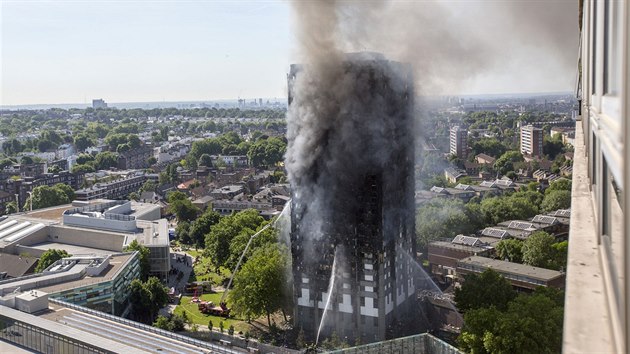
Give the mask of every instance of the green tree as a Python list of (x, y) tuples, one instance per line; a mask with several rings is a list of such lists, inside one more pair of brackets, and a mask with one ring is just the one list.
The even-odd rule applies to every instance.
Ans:
[(187, 322), (187, 316), (185, 310), (182, 315), (173, 314), (170, 320), (173, 325), (173, 331), (182, 331), (185, 329), (185, 325)]
[(94, 161), (94, 156), (90, 155), (91, 154), (81, 153), (83, 154), (79, 154), (76, 160), (77, 164), (85, 164), (89, 162)]
[(18, 211), (17, 204), (15, 201), (10, 201), (12, 202), (7, 203), (5, 207), (5, 213), (8, 214), (16, 213)]
[(116, 153), (120, 154), (131, 150), (131, 146), (127, 143), (123, 144), (119, 144), (116, 148)]
[(34, 162), (33, 158), (29, 156), (22, 156), (20, 159), (20, 163), (23, 164), (33, 164)]
[(210, 209), (209, 209), (199, 217), (192, 222), (188, 231), (188, 235), (191, 243), (197, 244), (201, 247), (205, 247), (205, 237), (210, 231), (212, 226), (218, 223), (221, 218), (220, 214)]
[(566, 209), (570, 208), (571, 204), (571, 191), (563, 190), (554, 190), (546, 194), (541, 204), (541, 208), (543, 212), (549, 212), (560, 209)]
[(38, 150), (41, 152), (45, 152), (54, 148), (56, 148), (55, 144), (48, 140), (39, 140), (37, 144)]
[(168, 290), (157, 277), (149, 277), (144, 285), (150, 293), (150, 303), (152, 306), (152, 314), (157, 314), (158, 310), (163, 307), (167, 304), (169, 299), (168, 294)]
[(539, 209), (542, 202), (544, 198), (543, 194), (537, 191), (524, 190), (511, 194), (509, 197), (510, 200), (514, 200), (516, 198), (523, 198), (525, 199), (538, 209)]
[(225, 332), (224, 331), (224, 325), (223, 321), (220, 321), (219, 324), (219, 328), (221, 333)]
[(451, 238), (459, 234), (467, 234), (475, 232), (480, 226), (482, 216), (475, 207), (468, 207), (458, 200), (440, 198), (436, 198), (424, 204), (418, 209), (416, 220), (416, 234), (419, 247), (423, 248), (427, 246), (430, 242), (439, 238)]
[(105, 142), (109, 147), (110, 151), (115, 151), (118, 146), (119, 145), (128, 143), (128, 135), (124, 133), (113, 133), (115, 134), (110, 134), (105, 138)]
[(233, 325), (230, 325), (228, 328), (228, 335), (233, 336), (231, 335), (235, 335), (234, 334), (235, 329)]
[(167, 317), (160, 315), (159, 315), (156, 320), (153, 324), (153, 326), (164, 330), (173, 331), (173, 323)]
[(199, 159), (199, 163), (197, 163), (201, 166), (212, 167), (212, 160), (211, 155), (207, 154), (202, 154), (200, 158)]
[(495, 138), (483, 138), (476, 141), (471, 144), (472, 155), (476, 156), (478, 154), (483, 153), (495, 157), (500, 156), (504, 154), (506, 150), (506, 148), (500, 141)]
[(208, 323), (208, 328), (211, 333), (213, 329), (213, 324), (212, 320), (209, 320)]
[(543, 152), (548, 156), (550, 160), (555, 160), (556, 156), (564, 152), (564, 145), (562, 141), (562, 138), (561, 134), (558, 134), (552, 138), (546, 135), (543, 140)]
[(74, 139), (74, 144), (78, 151), (83, 151), (89, 147), (94, 146), (97, 144), (95, 142), (89, 135), (85, 134), (78, 134)]
[(167, 194), (166, 198), (169, 203), (174, 203), (174, 202), (188, 199), (188, 197), (185, 193), (178, 191), (172, 191)]
[(187, 199), (182, 200), (175, 200), (172, 202), (170, 202), (169, 209), (177, 218), (178, 222), (185, 221), (189, 222), (195, 219), (199, 213), (200, 209), (193, 205), (191, 201)]
[(539, 211), (538, 207), (531, 202), (529, 198), (517, 197), (512, 198), (508, 196), (498, 197), (483, 199), (481, 203), (481, 207), (486, 223), (490, 225), (495, 225), (503, 221), (520, 219), (521, 220), (527, 219), (536, 215)]
[[(232, 240), (229, 245), (230, 251), (230, 255), (228, 259), (225, 263), (225, 266), (231, 269), (235, 267), (239, 259), (245, 250), (245, 248), (251, 237), (255, 233), (267, 224), (267, 222), (262, 222), (256, 231), (249, 228), (243, 228)], [(248, 250), (247, 254), (243, 255), (243, 261), (247, 260), (248, 256), (252, 254), (254, 250), (265, 245), (277, 242), (278, 239), (277, 232), (274, 228), (269, 227), (253, 239)]]
[(270, 315), (281, 308), (285, 298), (282, 290), (286, 281), (286, 274), (288, 263), (287, 251), (278, 244), (270, 244), (257, 249), (235, 276), (233, 289), (229, 294), (233, 307), (237, 314), (249, 320), (266, 314), (269, 326), (271, 327)]
[(272, 166), (283, 160), (283, 157), (286, 150), (286, 144), (282, 139), (275, 137), (271, 138), (265, 139), (260, 139), (250, 146), (247, 155), (249, 160), (255, 167)]
[(71, 168), (71, 172), (74, 173), (91, 173), (95, 172), (95, 168), (91, 165), (85, 164), (76, 164)]
[(150, 256), (150, 252), (149, 248), (145, 246), (140, 244), (137, 240), (133, 240), (128, 246), (124, 248), (124, 252), (131, 252), (138, 251), (139, 262), (140, 268), (140, 277), (144, 282), (148, 279), (150, 271), (150, 262), (149, 258)]
[(303, 328), (300, 327), (300, 328), (297, 335), (296, 341), (296, 345), (298, 349), (301, 349), (306, 347), (305, 333), (304, 332)]
[(222, 146), (219, 140), (210, 138), (212, 139), (207, 139), (193, 142), (190, 153), (195, 159), (199, 159), (203, 154), (214, 155), (220, 154), (222, 151)]
[(7, 158), (0, 160), (0, 170), (12, 165), (15, 164), (15, 161), (12, 160), (8, 158)]
[(464, 314), (464, 326), (460, 335), (457, 340), (460, 347), (464, 352), (474, 354), (483, 354), (488, 353), (484, 344), (484, 340), (486, 333), (489, 329), (492, 330), (494, 325), (501, 316), (501, 312), (494, 307), (485, 308), (485, 307), (474, 309), (472, 309)]
[(181, 243), (186, 244), (191, 244), (193, 243), (190, 237), (189, 228), (190, 230), (190, 223), (185, 221), (184, 221), (177, 223), (176, 230), (176, 234), (177, 238)]
[(62, 171), (62, 168), (57, 165), (53, 165), (49, 167), (48, 168), (48, 173), (56, 174)]
[(560, 178), (550, 183), (550, 186), (545, 190), (545, 194), (549, 194), (554, 191), (568, 191), (570, 192), (572, 188), (572, 181), (568, 179), (564, 178)]
[(524, 241), (522, 250), (523, 254), (523, 263), (533, 266), (551, 269), (557, 269), (556, 260), (556, 249), (551, 246), (555, 243), (554, 237), (546, 232), (542, 231), (538, 231), (533, 233)]
[(45, 208), (58, 205), (67, 204), (71, 202), (66, 193), (66, 191), (59, 188), (43, 185), (34, 188), (31, 196), (27, 200), (26, 205), (30, 205), (32, 202), (32, 209), (36, 209)]
[(500, 259), (505, 260), (516, 263), (522, 263), (522, 252), (523, 242), (519, 240), (513, 239), (506, 239), (500, 241), (495, 248), (497, 255)]
[(240, 234), (243, 230), (257, 230), (264, 220), (259, 214), (257, 210), (251, 209), (247, 209), (232, 215), (221, 218), (218, 223), (214, 224), (211, 228), (210, 232), (206, 234), (205, 243), (206, 249), (205, 254), (210, 257), (216, 266), (224, 266), (231, 256), (230, 245), (235, 237)]
[(63, 258), (66, 258), (72, 256), (64, 250), (56, 249), (49, 249), (43, 253), (40, 257), (36, 267), (34, 271), (35, 273), (39, 273), (43, 271), (55, 262)]
[(522, 154), (518, 151), (507, 151), (496, 160), (494, 165), (494, 169), (500, 173), (504, 175), (509, 171), (514, 171), (514, 163), (524, 161)]
[(341, 340), (339, 336), (336, 331), (333, 331), (329, 338), (327, 338), (322, 342), (321, 347), (329, 350), (333, 350), (337, 349), (346, 348), (348, 347), (348, 344)]
[(558, 353), (562, 351), (562, 340), (563, 308), (555, 303), (552, 299), (540, 294), (521, 295), (509, 304), (508, 311), (499, 317), (490, 330), (486, 330), (484, 337), (484, 346), (488, 353)]
[(66, 196), (69, 201), (70, 201), (74, 200), (75, 196), (74, 190), (69, 185), (61, 183), (60, 183), (53, 185), (53, 188), (56, 188), (62, 191)]
[(151, 295), (149, 291), (142, 281), (138, 279), (134, 279), (129, 285), (128, 290), (128, 297), (131, 307), (132, 316), (139, 321), (146, 323), (151, 323), (151, 319), (150, 315), (151, 309)]
[(168, 292), (165, 286), (156, 277), (151, 277), (145, 282), (135, 278), (128, 287), (129, 300), (132, 306), (132, 313), (134, 318), (144, 323), (153, 323), (153, 319), (157, 314), (159, 309), (166, 305), (168, 301)]
[(552, 244), (554, 250), (555, 255), (554, 260), (554, 269), (562, 270), (566, 268), (567, 264), (568, 250), (568, 241), (564, 241)]
[(488, 269), (478, 275), (472, 273), (464, 276), (464, 281), (461, 287), (455, 289), (455, 295), (454, 299), (459, 310), (464, 313), (470, 310), (493, 307), (499, 310), (505, 310), (509, 302), (516, 297), (516, 293), (513, 289), (509, 281), (504, 278), (498, 273), (492, 269)]
[(157, 184), (153, 181), (151, 180), (147, 180), (141, 187), (139, 190), (140, 193), (145, 192), (155, 192), (157, 188)]
[(111, 152), (106, 151), (104, 152), (98, 153), (95, 158), (95, 162), (98, 170), (102, 169), (103, 170), (108, 169), (112, 167), (116, 167), (118, 163), (118, 154)]
[(89, 122), (86, 131), (90, 136), (97, 138), (105, 138), (109, 132), (109, 127), (106, 125), (102, 123), (93, 122)]

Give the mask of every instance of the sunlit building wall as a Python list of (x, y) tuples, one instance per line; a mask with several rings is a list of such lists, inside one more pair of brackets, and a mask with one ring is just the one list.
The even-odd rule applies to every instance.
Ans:
[(581, 99), (576, 130), (575, 162), (573, 168), (572, 215), (570, 228), (563, 344), (563, 351), (567, 353), (602, 352), (623, 353), (628, 351), (629, 291), (627, 278), (630, 273), (630, 218), (628, 214), (630, 195), (630, 145), (626, 142), (630, 133), (630, 54), (629, 8), (627, 1), (606, 1), (584, 0), (580, 5), (581, 46), (578, 76), (578, 98)]

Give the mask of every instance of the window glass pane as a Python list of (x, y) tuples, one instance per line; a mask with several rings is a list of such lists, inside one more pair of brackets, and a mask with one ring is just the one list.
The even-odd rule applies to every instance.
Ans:
[[(597, 23), (596, 19), (597, 15), (597, 3), (595, 0), (591, 0), (591, 10), (593, 15), (591, 18), (591, 26), (592, 30), (591, 39), (591, 52), (595, 54), (597, 42), (596, 40), (597, 34)], [(597, 91), (596, 88), (596, 75), (597, 59), (597, 55), (592, 55), (591, 76), (591, 93), (595, 95)]]
[(604, 93), (613, 95), (617, 93), (619, 84), (619, 78), (621, 75), (619, 52), (620, 43), (619, 42), (619, 27), (621, 23), (617, 17), (621, 12), (619, 8), (621, 2), (613, 0), (606, 0), (604, 4), (605, 17), (604, 36)]
[(612, 263), (615, 268), (616, 280), (620, 291), (624, 283), (624, 276), (623, 257), (624, 247), (623, 224), (624, 216), (618, 200), (617, 188), (613, 180), (612, 175), (609, 175), (609, 179), (607, 195), (607, 210), (609, 211), (608, 220), (608, 233), (611, 239), (611, 246), (613, 257)]

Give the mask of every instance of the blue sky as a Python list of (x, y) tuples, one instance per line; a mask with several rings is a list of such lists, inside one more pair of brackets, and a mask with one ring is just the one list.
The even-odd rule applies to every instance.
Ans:
[(284, 95), (285, 72), (289, 62), (289, 8), (285, 2), (218, 2), (180, 1), (176, 2), (68, 1), (43, 2), (39, 1), (6, 2), (2, 1), (2, 104), (44, 103), (71, 103), (101, 97), (111, 102), (214, 99), (242, 97), (271, 97)]
[[(292, 12), (287, 1), (62, 1), (0, 1), (1, 41), (1, 83), (0, 104), (9, 105), (43, 103), (76, 103), (89, 102), (94, 98), (104, 98), (107, 102), (173, 101), (268, 97), (282, 97), (286, 95), (286, 71), (295, 57), (296, 40), (292, 33)], [(459, 93), (491, 93), (533, 91), (555, 91), (572, 89), (569, 78), (575, 68), (570, 68), (550, 80), (548, 73), (523, 75), (523, 82), (529, 77), (546, 78), (528, 86), (514, 84), (513, 67), (524, 69), (519, 62), (511, 61), (503, 67), (497, 67), (481, 78), (469, 79)], [(463, 21), (472, 16), (470, 11), (461, 11), (460, 2), (454, 2), (456, 11)], [(490, 16), (487, 8), (477, 6), (482, 16)], [(495, 1), (481, 2), (485, 6), (495, 6)], [(550, 70), (558, 71), (557, 65)], [(531, 52), (531, 45), (525, 49)]]

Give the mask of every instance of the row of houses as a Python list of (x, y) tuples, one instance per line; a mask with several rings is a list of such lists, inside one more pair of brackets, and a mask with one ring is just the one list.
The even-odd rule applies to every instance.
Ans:
[(104, 183), (96, 183), (90, 187), (81, 189), (75, 191), (75, 199), (79, 201), (89, 201), (97, 199), (119, 199), (125, 197), (133, 192), (137, 192), (144, 183), (148, 180), (157, 180), (157, 176), (152, 174), (138, 173), (127, 177)]
[(16, 201), (21, 204), (25, 201), (29, 194), (35, 187), (42, 186), (52, 186), (59, 183), (68, 185), (76, 190), (84, 183), (85, 177), (83, 173), (73, 173), (66, 171), (62, 171), (58, 173), (41, 173), (34, 177), (11, 178), (3, 179), (0, 183), (0, 208), (4, 209), (9, 202)]
[(514, 192), (519, 186), (507, 177), (502, 178), (491, 181), (483, 181), (478, 185), (459, 184), (453, 188), (445, 187), (440, 187), (434, 186), (428, 190), (423, 190), (415, 192), (416, 204), (421, 204), (434, 198), (449, 198), (462, 200), (465, 203), (474, 197), (483, 197), (488, 195), (495, 196), (508, 192)]
[[(529, 291), (540, 285), (562, 287), (564, 283), (564, 273), (560, 272), (513, 263), (495, 259), (495, 247), (502, 240), (511, 239), (526, 240), (533, 232), (544, 231), (554, 235), (557, 241), (562, 241), (567, 239), (570, 215), (570, 210), (558, 210), (550, 213), (538, 215), (528, 221), (518, 220), (507, 221), (481, 230), (475, 235), (458, 235), (452, 239), (439, 240), (431, 242), (428, 246), (428, 258), (431, 272), (441, 283), (449, 283), (456, 282), (462, 275), (474, 272), (483, 272), (486, 268), (491, 268), (505, 275), (507, 279), (511, 281), (514, 287), (520, 290)], [(519, 282), (520, 277), (526, 277), (527, 281)], [(530, 277), (537, 281), (531, 281)]]

